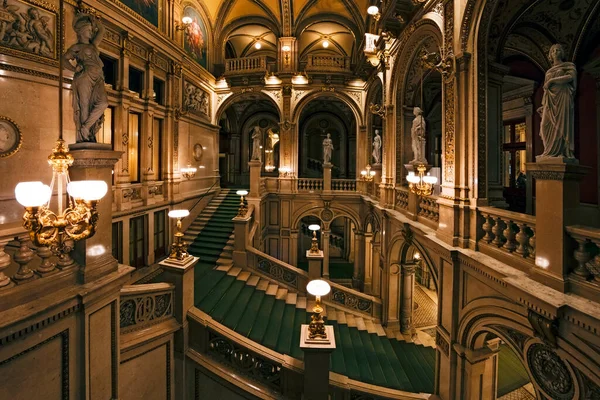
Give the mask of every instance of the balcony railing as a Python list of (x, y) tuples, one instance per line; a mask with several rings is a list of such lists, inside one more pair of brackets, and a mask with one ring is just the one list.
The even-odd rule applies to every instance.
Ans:
[(323, 191), (323, 179), (319, 178), (300, 178), (297, 180), (298, 190), (300, 192), (306, 192)]
[(409, 193), (407, 188), (401, 187), (396, 187), (395, 192), (396, 190), (395, 209), (399, 211), (408, 209)]
[(534, 216), (513, 212), (491, 207), (480, 207), (479, 211), (484, 220), (482, 227), (484, 236), (478, 240), (478, 244), (481, 251), (485, 253), (491, 250), (491, 256), (497, 256), (499, 251), (508, 255), (513, 259), (517, 258), (532, 264), (535, 258), (535, 228), (536, 221)]
[(578, 263), (573, 272), (578, 275), (586, 278), (591, 277), (596, 284), (600, 284), (600, 229), (578, 225), (574, 226), (568, 226), (566, 229), (568, 233), (577, 243), (577, 248), (573, 253), (573, 257)]
[(339, 56), (323, 55), (309, 55), (307, 59), (306, 71), (329, 71), (331, 72), (350, 71), (350, 57)]
[(247, 57), (231, 59), (225, 59), (225, 75), (230, 75), (250, 73), (263, 73), (267, 71), (267, 63), (266, 56), (256, 56), (252, 57)]
[(418, 216), (426, 219), (436, 223), (436, 227), (439, 220), (439, 205), (437, 204), (438, 196), (427, 196), (425, 197), (420, 197), (418, 207), (419, 207)]
[(352, 179), (333, 179), (331, 183), (332, 189), (334, 191), (350, 191), (355, 192), (356, 190), (356, 180)]

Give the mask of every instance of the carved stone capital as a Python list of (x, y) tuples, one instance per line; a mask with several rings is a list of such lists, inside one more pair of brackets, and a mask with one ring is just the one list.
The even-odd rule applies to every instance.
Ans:
[(532, 310), (529, 310), (528, 319), (531, 324), (534, 331), (537, 337), (538, 337), (551, 347), (556, 347), (556, 336), (558, 332), (558, 319), (551, 320), (539, 314)]

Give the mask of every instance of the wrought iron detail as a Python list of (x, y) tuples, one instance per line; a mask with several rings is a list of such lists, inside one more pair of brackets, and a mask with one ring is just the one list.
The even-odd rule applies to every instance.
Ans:
[(257, 266), (258, 270), (265, 273), (289, 286), (297, 288), (298, 282), (297, 275), (293, 272), (284, 268), (284, 267), (274, 264), (270, 261), (264, 258), (260, 258)]
[(573, 398), (575, 389), (573, 380), (567, 367), (563, 361), (549, 346), (535, 342), (527, 351), (527, 361), (530, 369), (535, 380), (542, 390), (553, 399), (560, 400), (569, 400)]
[(373, 305), (372, 300), (362, 299), (352, 294), (343, 291), (336, 288), (332, 288), (332, 294), (331, 299), (335, 302), (345, 306), (346, 307), (358, 310), (358, 311), (370, 314), (372, 311)]
[(172, 293), (159, 292), (150, 294), (125, 298), (121, 299), (120, 308), (120, 328), (127, 331), (141, 328), (149, 324), (157, 322), (171, 316), (173, 312), (172, 299)]

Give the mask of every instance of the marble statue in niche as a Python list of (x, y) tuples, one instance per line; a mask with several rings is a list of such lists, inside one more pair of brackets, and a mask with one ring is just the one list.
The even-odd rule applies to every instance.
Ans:
[(541, 115), (540, 135), (544, 146), (544, 151), (540, 157), (557, 157), (574, 158), (574, 97), (576, 89), (577, 74), (575, 64), (571, 62), (564, 61), (565, 54), (563, 48), (560, 44), (554, 44), (549, 50), (549, 57), (552, 62), (552, 67), (545, 73), (544, 91), (541, 107), (537, 110)]
[(74, 17), (73, 28), (77, 35), (77, 43), (71, 46), (63, 56), (64, 64), (66, 68), (74, 72), (72, 91), (72, 102), (76, 129), (77, 133), (76, 138), (76, 143), (87, 142), (96, 142), (96, 134), (103, 124), (104, 118), (104, 112), (108, 105), (107, 97), (104, 84), (103, 64), (99, 56), (98, 46), (102, 40), (104, 28), (99, 19), (89, 14), (79, 13)]
[(379, 134), (379, 130), (375, 130), (375, 136), (373, 142), (373, 149), (372, 154), (374, 161), (375, 165), (380, 164), (381, 164), (381, 152), (382, 142), (381, 137)]
[(209, 111), (209, 101), (208, 94), (199, 88), (188, 82), (185, 82), (185, 92), (184, 105), (185, 109), (189, 111), (198, 112), (202, 114), (208, 115)]
[(326, 137), (323, 141), (323, 163), (326, 164), (331, 164), (332, 153), (334, 149), (330, 133), (329, 134), (328, 132)]
[(261, 160), (261, 134), (260, 127), (256, 125), (253, 129), (252, 138), (252, 153), (251, 160)]
[(423, 116), (423, 111), (418, 107), (414, 107), (413, 112), (415, 118), (413, 121), (411, 131), (411, 144), (414, 158), (410, 163), (418, 163), (427, 164), (427, 161), (425, 157), (426, 129), (426, 124), (425, 120)]

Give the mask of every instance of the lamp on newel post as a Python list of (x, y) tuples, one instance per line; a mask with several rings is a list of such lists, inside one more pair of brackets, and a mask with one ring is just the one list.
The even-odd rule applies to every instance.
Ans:
[(310, 281), (307, 285), (307, 292), (314, 295), (316, 299), (315, 304), (312, 310), (313, 314), (311, 317), (311, 321), (308, 327), (309, 335), (308, 333), (308, 338), (312, 340), (326, 340), (328, 339), (323, 318), (321, 314), (323, 311), (321, 304), (321, 296), (327, 295), (331, 289), (329, 284), (324, 280), (317, 279)]
[(312, 238), (311, 241), (311, 247), (309, 251), (310, 254), (320, 254), (320, 251), (318, 247), (317, 231), (320, 230), (320, 226), (317, 224), (313, 224), (309, 225), (308, 229), (313, 232)]
[(240, 217), (245, 217), (248, 209), (244, 199), (244, 196), (248, 195), (248, 191), (246, 190), (239, 190), (235, 193), (240, 196), (240, 205), (239, 210), (237, 216)]
[(187, 251), (187, 244), (183, 240), (184, 235), (181, 231), (182, 223), (181, 225), (181, 220), (189, 215), (189, 211), (184, 209), (177, 210), (173, 210), (168, 213), (168, 217), (177, 219), (176, 227), (177, 231), (174, 235), (174, 241), (171, 247), (169, 258), (172, 260), (183, 261), (190, 257), (189, 253)]

